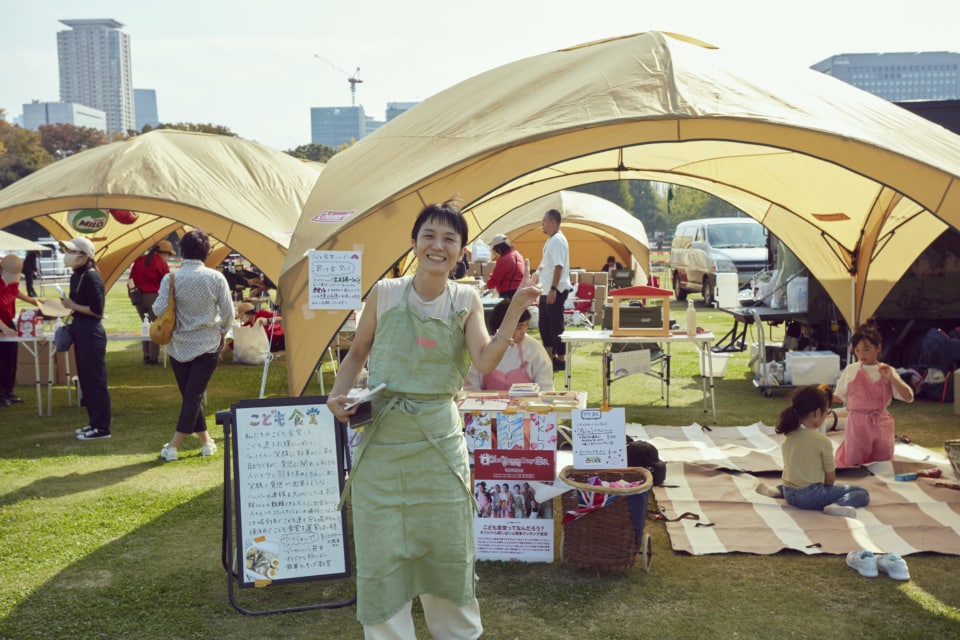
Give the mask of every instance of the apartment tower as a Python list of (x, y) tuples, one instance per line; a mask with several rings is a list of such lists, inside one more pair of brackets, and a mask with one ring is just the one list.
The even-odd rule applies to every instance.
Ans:
[(60, 102), (81, 104), (101, 110), (106, 113), (108, 132), (125, 132), (135, 128), (135, 105), (132, 78), (129, 36), (118, 30), (125, 25), (111, 19), (79, 19), (59, 21), (72, 29), (57, 32), (60, 81)]

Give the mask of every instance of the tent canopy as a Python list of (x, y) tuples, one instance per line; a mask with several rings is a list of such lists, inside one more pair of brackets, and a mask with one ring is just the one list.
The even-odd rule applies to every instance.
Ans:
[(32, 241), (4, 231), (0, 230), (0, 254), (7, 251), (43, 251), (48, 248), (43, 245), (39, 244)]
[(637, 270), (637, 283), (645, 284), (649, 269), (649, 241), (643, 223), (623, 208), (608, 200), (594, 195), (566, 190), (544, 196), (510, 211), (483, 231), (483, 239), (489, 244), (493, 236), (500, 233), (507, 235), (515, 248), (536, 268), (541, 260), (541, 252), (545, 239), (541, 224), (544, 213), (551, 208), (561, 212), (563, 218), (562, 229), (570, 244), (570, 264), (572, 268), (582, 268), (588, 271), (597, 271), (603, 266), (608, 255), (614, 255), (618, 262)]
[(96, 260), (108, 289), (140, 254), (171, 233), (200, 227), (224, 246), (215, 245), (207, 261), (216, 264), (233, 248), (251, 260), (270, 278), (277, 282), (288, 243), (306, 198), (323, 165), (307, 163), (270, 148), (234, 137), (169, 130), (157, 130), (119, 142), (93, 148), (52, 164), (0, 190), (0, 228), (33, 217), (60, 241), (79, 234), (68, 224), (69, 211), (90, 208), (131, 210), (139, 214), (133, 224), (123, 224), (112, 217), (103, 228), (89, 235), (97, 250)]
[[(764, 224), (802, 259), (851, 324), (870, 314), (921, 250), (947, 226), (960, 223), (960, 137), (890, 103), (816, 71), (800, 69), (762, 78), (754, 70), (740, 68), (712, 46), (675, 34), (649, 32), (577, 46), (514, 62), (475, 76), (428, 99), (332, 159), (311, 193), (293, 238), (279, 281), (288, 338), (303, 346), (289, 357), (291, 394), (302, 392), (325, 345), (335, 334), (346, 314), (308, 309), (306, 252), (311, 249), (364, 251), (362, 286), (367, 290), (409, 243), (407, 230), (423, 205), (458, 196), (469, 211), (473, 236), (513, 208), (546, 194), (585, 182), (634, 179), (670, 182), (698, 188), (724, 199)], [(313, 218), (322, 211), (355, 212), (345, 219)]]

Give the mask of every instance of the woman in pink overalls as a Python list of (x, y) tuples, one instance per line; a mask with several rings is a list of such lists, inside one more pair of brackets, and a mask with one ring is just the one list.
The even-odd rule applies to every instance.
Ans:
[(882, 340), (880, 333), (874, 325), (868, 323), (855, 331), (851, 339), (854, 354), (858, 360), (845, 367), (838, 381), (835, 396), (846, 403), (848, 414), (843, 440), (836, 453), (836, 467), (850, 467), (874, 462), (893, 459), (895, 433), (893, 416), (886, 409), (893, 398), (909, 402), (913, 402), (913, 392), (909, 385), (904, 382), (893, 367), (879, 362)]

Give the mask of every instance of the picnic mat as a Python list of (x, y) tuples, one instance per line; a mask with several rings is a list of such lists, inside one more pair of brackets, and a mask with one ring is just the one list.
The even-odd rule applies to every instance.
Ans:
[[(878, 552), (895, 552), (904, 556), (927, 551), (960, 556), (960, 491), (936, 485), (937, 480), (895, 481), (893, 473), (934, 466), (942, 470), (945, 482), (956, 482), (948, 461), (941, 455), (915, 445), (897, 444), (894, 461), (839, 472), (838, 481), (862, 486), (870, 492), (872, 504), (859, 510), (857, 519), (829, 516), (819, 511), (801, 510), (756, 493), (757, 480), (777, 485), (783, 465), (778, 452), (782, 437), (774, 433), (772, 428), (758, 423), (747, 427), (647, 427), (628, 425), (629, 435), (650, 440), (658, 447), (662, 459), (668, 463), (664, 486), (653, 488), (658, 507), (662, 510), (673, 549), (696, 555), (736, 552), (772, 554), (788, 548), (808, 554), (845, 554), (851, 550), (863, 548)], [(843, 433), (830, 436), (836, 448)]]

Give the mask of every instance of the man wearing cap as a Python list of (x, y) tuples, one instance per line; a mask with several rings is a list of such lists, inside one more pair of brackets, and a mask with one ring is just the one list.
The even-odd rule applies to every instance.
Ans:
[(494, 268), (486, 283), (486, 290), (495, 289), (503, 299), (510, 300), (519, 288), (526, 272), (524, 258), (510, 243), (508, 237), (502, 234), (497, 234), (492, 238), (491, 247), (497, 257)]
[[(14, 254), (9, 254), (0, 259), (0, 272), (3, 276), (0, 280), (0, 335), (17, 338), (18, 334), (14, 320), (16, 313), (16, 300), (19, 299), (35, 306), (39, 305), (37, 299), (19, 290), (19, 285), (22, 266), (22, 260)], [(16, 396), (13, 392), (16, 381), (16, 372), (19, 346), (17, 342), (0, 342), (0, 407), (6, 407), (12, 404), (23, 402), (22, 398)]]
[(78, 440), (95, 440), (111, 438), (111, 402), (107, 381), (107, 373), (105, 360), (107, 337), (101, 321), (104, 313), (105, 295), (104, 282), (94, 262), (95, 249), (92, 241), (83, 237), (77, 237), (60, 243), (64, 253), (64, 265), (74, 271), (70, 277), (69, 295), (61, 300), (64, 307), (72, 312), (71, 332), (73, 336), (77, 367), (77, 374), (82, 394), (82, 403), (88, 414), (89, 424), (74, 431)]
[(559, 339), (564, 329), (563, 311), (565, 302), (572, 288), (569, 272), (569, 244), (560, 229), (562, 214), (557, 209), (550, 209), (544, 215), (542, 221), (542, 230), (549, 237), (544, 245), (541, 262), (538, 269), (540, 287), (543, 292), (539, 304), (539, 329), (542, 342), (548, 350), (552, 350), (554, 371), (565, 369), (566, 345)]
[[(167, 260), (173, 253), (172, 244), (167, 240), (160, 240), (150, 251), (136, 259), (131, 269), (130, 280), (140, 292), (140, 303), (135, 305), (141, 320), (145, 316), (152, 322), (156, 317), (152, 309), (153, 304), (156, 300), (161, 280), (169, 271)], [(143, 357), (143, 363), (149, 365), (159, 364), (159, 345), (151, 341), (144, 341), (142, 345)]]

